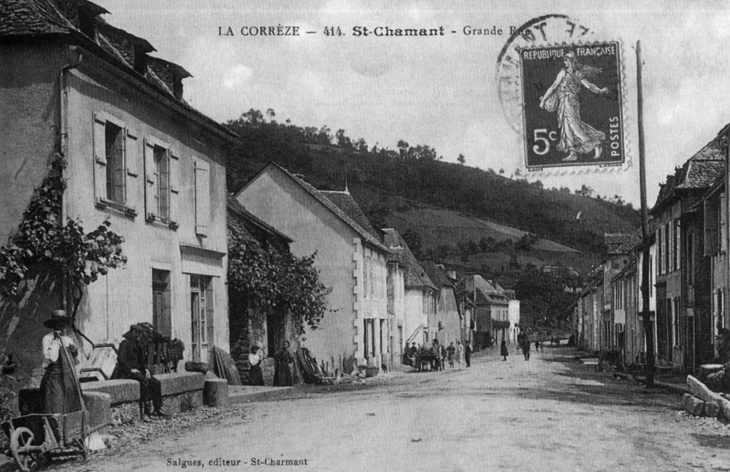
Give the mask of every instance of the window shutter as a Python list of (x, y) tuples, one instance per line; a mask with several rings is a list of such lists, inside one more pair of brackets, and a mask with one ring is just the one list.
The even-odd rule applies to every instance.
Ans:
[(164, 154), (164, 156), (158, 166), (159, 198), (159, 209), (161, 216), (169, 220), (170, 216), (170, 187), (169, 183), (170, 175), (170, 169), (171, 153), (169, 149)]
[(717, 199), (712, 198), (704, 201), (704, 235), (705, 239), (704, 244), (704, 256), (712, 257), (718, 255), (718, 219), (719, 215), (717, 211)]
[(210, 205), (210, 186), (209, 165), (206, 161), (196, 160), (195, 163), (195, 214), (196, 234), (202, 236), (207, 236), (208, 232)]
[(181, 161), (179, 153), (174, 150), (171, 152), (170, 169), (170, 191), (175, 194), (179, 193), (180, 189), (180, 171)]
[(126, 136), (126, 132), (122, 131), (115, 141), (113, 147), (113, 151), (115, 156), (114, 163), (114, 167), (112, 170), (114, 174), (114, 191), (115, 201), (122, 204), (126, 202), (126, 171), (125, 158)]
[(94, 178), (95, 200), (99, 202), (107, 198), (106, 183), (106, 116), (102, 113), (94, 113), (93, 126), (93, 162)]
[(169, 218), (171, 222), (177, 223), (178, 214), (180, 203), (179, 191), (180, 187), (180, 178), (179, 176), (181, 160), (179, 155), (176, 150), (171, 150), (170, 154), (169, 165)]
[(718, 236), (720, 239), (719, 245), (720, 251), (724, 252), (726, 250), (727, 240), (727, 217), (726, 212), (727, 208), (726, 203), (726, 193), (721, 193), (719, 201), (719, 206), (718, 210), (719, 216), (720, 230)]
[(126, 153), (125, 158), (126, 160), (127, 174), (132, 177), (137, 177), (139, 174), (140, 159), (138, 147), (138, 133), (134, 130), (127, 127), (126, 134), (126, 147), (125, 151)]
[(145, 209), (146, 218), (149, 219), (155, 216), (157, 212), (156, 187), (156, 171), (154, 153), (155, 146), (153, 141), (149, 139), (145, 139), (144, 152), (144, 168), (145, 172), (144, 185)]

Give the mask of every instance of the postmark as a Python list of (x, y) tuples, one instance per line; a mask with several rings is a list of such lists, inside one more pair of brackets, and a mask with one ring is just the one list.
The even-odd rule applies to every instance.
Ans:
[(524, 168), (533, 172), (557, 173), (571, 171), (620, 170), (630, 165), (626, 132), (625, 92), (622, 46), (619, 40), (601, 40), (595, 31), (578, 21), (567, 16), (554, 14), (543, 16), (529, 21), (515, 31), (503, 48), (498, 59), (496, 80), (500, 100), (505, 117), (521, 138)]

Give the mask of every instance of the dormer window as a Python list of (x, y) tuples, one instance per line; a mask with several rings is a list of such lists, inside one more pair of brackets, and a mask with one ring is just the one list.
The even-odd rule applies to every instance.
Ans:
[(176, 99), (181, 100), (182, 100), (183, 96), (183, 87), (182, 78), (178, 76), (175, 76), (173, 80), (173, 93)]
[(146, 74), (147, 66), (147, 55), (138, 47), (134, 47), (134, 62), (133, 66), (135, 71), (136, 72), (142, 75)]
[(80, 9), (79, 8), (78, 17), (78, 27), (81, 32), (90, 38), (95, 42), (98, 42), (97, 32), (98, 32), (97, 28), (96, 19), (94, 15)]

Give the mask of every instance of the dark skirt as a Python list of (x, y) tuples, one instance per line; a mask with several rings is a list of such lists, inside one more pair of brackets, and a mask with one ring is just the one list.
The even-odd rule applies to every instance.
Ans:
[(256, 386), (261, 386), (265, 385), (264, 382), (262, 370), (260, 364), (256, 365), (251, 365), (249, 372), (249, 385)]
[(74, 374), (68, 371), (64, 376), (64, 369), (60, 362), (53, 362), (47, 367), (41, 382), (41, 394), (43, 413), (51, 414), (56, 413), (65, 413), (77, 411), (82, 409), (78, 391), (73, 379), (68, 377)]
[(502, 345), (501, 346), (501, 355), (503, 356), (507, 356), (509, 355), (508, 351), (507, 346), (508, 345), (504, 344)]
[(274, 380), (274, 386), (293, 386), (293, 381), (291, 365), (285, 360), (278, 360), (276, 364)]

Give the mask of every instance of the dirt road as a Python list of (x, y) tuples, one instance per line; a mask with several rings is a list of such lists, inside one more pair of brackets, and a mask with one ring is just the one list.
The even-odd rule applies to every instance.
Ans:
[[(642, 386), (616, 379), (573, 360), (574, 351), (565, 348), (547, 349), (527, 362), (512, 349), (508, 362), (501, 361), (496, 349), (476, 357), (471, 368), (422, 373), (400, 372), (388, 374), (387, 380), (343, 389), (303, 387), (288, 399), (252, 404), (236, 415), (173, 437), (150, 442), (116, 456), (97, 457), (73, 470), (105, 471), (244, 470), (351, 471), (590, 471), (643, 471), (730, 470), (730, 427), (714, 420), (691, 418), (679, 410), (680, 396), (661, 391), (648, 393)], [(272, 465), (278, 461), (300, 461), (295, 465)]]

